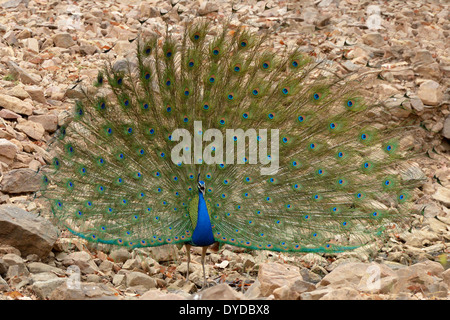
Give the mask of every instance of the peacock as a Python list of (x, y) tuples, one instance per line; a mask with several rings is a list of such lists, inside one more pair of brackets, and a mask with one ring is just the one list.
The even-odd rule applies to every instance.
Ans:
[(202, 246), (203, 277), (205, 282), (205, 256), (208, 246), (216, 242), (256, 250), (331, 253), (352, 250), (395, 231), (407, 222), (411, 205), (414, 180), (407, 177), (408, 160), (413, 152), (402, 140), (409, 127), (375, 122), (372, 111), (382, 105), (362, 89), (363, 77), (350, 74), (342, 75), (325, 59), (320, 59), (297, 48), (273, 49), (266, 34), (258, 34), (246, 28), (227, 25), (216, 27), (205, 21), (188, 24), (179, 38), (167, 31), (161, 38), (155, 34), (137, 37), (135, 55), (127, 61), (126, 67), (118, 68), (110, 62), (105, 63), (89, 90), (85, 90), (85, 98), (77, 100), (69, 123), (60, 127), (50, 147), (55, 156), (47, 165), (52, 168), (43, 175), (42, 190), (52, 214), (61, 225), (75, 235), (92, 242), (135, 248), (171, 244), (186, 245), (189, 280), (190, 246)]

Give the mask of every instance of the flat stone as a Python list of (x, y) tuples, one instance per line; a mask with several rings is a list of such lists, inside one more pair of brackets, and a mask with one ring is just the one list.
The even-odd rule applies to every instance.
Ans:
[(442, 134), (445, 138), (450, 139), (450, 115), (448, 115), (445, 120), (444, 123), (442, 131)]
[(44, 130), (51, 133), (56, 131), (57, 130), (58, 122), (58, 118), (56, 115), (52, 114), (48, 114), (46, 115), (29, 116), (27, 120), (34, 122), (39, 123), (43, 126)]
[(56, 267), (51, 266), (47, 264), (39, 262), (32, 262), (27, 264), (28, 270), (32, 273), (36, 274), (41, 273), (51, 273), (62, 276), (66, 274), (65, 273), (64, 271)]
[(10, 279), (17, 278), (25, 278), (29, 276), (29, 271), (25, 265), (26, 264), (17, 264), (9, 266), (6, 276), (6, 277)]
[(42, 281), (46, 281), (59, 278), (55, 273), (51, 272), (40, 272), (42, 273), (37, 273), (35, 274), (31, 273), (30, 277), (33, 283), (35, 282)]
[(82, 252), (75, 252), (71, 253), (62, 260), (62, 264), (65, 266), (75, 266), (79, 267), (82, 273), (87, 274), (91, 274), (96, 272), (99, 271), (98, 267), (88, 253), (84, 251), (80, 251)]
[(23, 122), (22, 122), (17, 125), (16, 124), (16, 129), (24, 133), (29, 137), (35, 140), (41, 140), (45, 132), (45, 130), (42, 124), (40, 123), (35, 122), (27, 120)]
[(26, 168), (12, 170), (5, 173), (1, 182), (0, 183), (0, 190), (6, 193), (13, 194), (39, 191), (41, 186), (42, 180), (41, 174), (37, 174), (36, 171)]
[(106, 261), (102, 261), (102, 262), (99, 266), (99, 270), (103, 272), (106, 272), (111, 271), (114, 265), (114, 263), (108, 260), (104, 260)]
[(2, 107), (11, 111), (15, 112), (19, 114), (27, 115), (31, 115), (33, 110), (33, 106), (27, 102), (15, 97), (3, 94), (0, 94), (0, 107)]
[(45, 258), (50, 252), (57, 237), (57, 232), (55, 227), (50, 222), (43, 218), (32, 214), (20, 208), (13, 205), (0, 205), (0, 243), (10, 245), (20, 250), (23, 256), (26, 256), (33, 253), (38, 255), (41, 258)]
[(358, 290), (366, 292), (381, 292), (386, 286), (382, 282), (384, 278), (390, 277), (388, 282), (395, 281), (396, 276), (395, 272), (385, 265), (373, 263), (347, 262), (349, 263), (344, 263), (338, 266), (331, 272), (324, 277), (319, 283), (318, 288), (326, 286), (335, 287), (351, 287), (358, 288)]
[(450, 269), (448, 269), (444, 271), (441, 275), (443, 278), (444, 283), (449, 287), (450, 287)]
[(435, 106), (439, 105), (442, 101), (443, 97), (443, 93), (441, 88), (440, 87), (439, 83), (433, 80), (425, 80), (420, 86), (418, 90), (417, 94), (422, 101), (425, 105), (434, 106)]
[(55, 289), (64, 284), (65, 284), (67, 279), (63, 278), (59, 278), (55, 279), (51, 279), (46, 281), (42, 281), (36, 282), (33, 284), (31, 288), (38, 298), (44, 300), (50, 298), (50, 296)]
[(25, 91), (23, 87), (21, 85), (17, 85), (7, 90), (5, 94), (18, 98), (22, 100), (29, 98), (31, 98), (27, 91)]
[(371, 33), (363, 35), (362, 37), (363, 43), (368, 45), (372, 47), (378, 48), (383, 46), (385, 44), (383, 36), (379, 33), (375, 32), (376, 33)]
[(411, 105), (416, 111), (421, 112), (424, 110), (424, 106), (423, 101), (417, 98), (414, 98), (410, 100)]
[(19, 256), (13, 253), (11, 253), (4, 255), (2, 258), (5, 263), (7, 267), (14, 265), (20, 265), (24, 264), (24, 260)]
[(164, 245), (156, 247), (153, 247), (149, 248), (149, 256), (150, 256), (155, 260), (159, 262), (172, 261), (174, 261), (178, 259), (178, 250), (176, 246), (172, 245), (168, 244), (170, 245)]
[[(22, 117), (20, 115), (14, 112), (7, 109), (4, 109), (0, 110), (0, 118), (2, 118), (8, 120), (15, 120)], [(0, 153), (1, 155), (1, 151)]]
[(72, 37), (69, 33), (58, 33), (53, 36), (53, 43), (54, 43), (56, 47), (67, 48), (71, 47), (71, 46), (75, 45), (75, 43)]
[(43, 88), (39, 86), (26, 86), (25, 85), (24, 90), (28, 93), (32, 100), (45, 104), (47, 102), (45, 97)]
[(448, 207), (450, 207), (450, 188), (447, 188), (442, 186), (438, 186), (435, 193), (432, 196), (432, 198), (436, 200), (441, 202)]
[(15, 157), (17, 153), (18, 149), (16, 145), (8, 140), (4, 139), (0, 139), (0, 160), (8, 165), (12, 164)]
[(140, 272), (131, 272), (126, 275), (126, 283), (127, 287), (140, 286), (138, 285), (144, 286), (147, 290), (149, 289), (156, 288), (157, 284), (156, 280), (145, 274)]
[(115, 250), (111, 251), (110, 255), (109, 256), (113, 261), (117, 263), (120, 262), (125, 262), (129, 259), (131, 258), (131, 254), (128, 250), (124, 248), (122, 248)]

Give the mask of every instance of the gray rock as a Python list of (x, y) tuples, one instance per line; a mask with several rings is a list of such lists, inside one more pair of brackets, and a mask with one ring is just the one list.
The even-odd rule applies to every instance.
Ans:
[(92, 55), (98, 52), (99, 52), (99, 50), (96, 46), (90, 45), (84, 45), (80, 46), (80, 53), (83, 55)]
[(51, 266), (47, 264), (39, 262), (32, 262), (27, 264), (27, 266), (30, 272), (35, 274), (42, 273), (52, 273), (56, 275), (62, 276), (66, 274), (65, 273), (64, 271), (56, 267)]
[(380, 33), (376, 32), (375, 33), (371, 33), (363, 35), (362, 37), (363, 43), (373, 47), (378, 48), (383, 46), (385, 42), (383, 37)]
[(425, 49), (421, 49), (417, 51), (415, 56), (412, 60), (414, 61), (412, 62), (419, 63), (430, 64), (436, 61), (433, 59), (431, 52)]
[[(396, 276), (395, 272), (385, 265), (374, 263), (348, 262), (350, 263), (344, 263), (335, 268), (334, 270), (324, 277), (318, 285), (318, 288), (327, 286), (334, 287), (353, 287), (365, 292), (382, 292), (388, 288), (390, 284), (396, 280)], [(378, 279), (381, 281), (374, 281)]]
[(445, 138), (450, 139), (450, 115), (448, 115), (445, 120), (444, 123), (442, 131), (442, 134)]
[(98, 267), (92, 259), (88, 252), (83, 251), (81, 252), (75, 252), (71, 253), (62, 260), (62, 264), (65, 266), (70, 266), (74, 265), (79, 267), (81, 272), (85, 274), (91, 274), (96, 272), (99, 271)]
[(33, 283), (41, 281), (46, 281), (59, 278), (55, 273), (51, 272), (40, 272), (42, 273), (38, 273), (34, 274), (32, 272), (30, 277), (32, 282)]
[(11, 265), (8, 269), (8, 273), (7, 271), (6, 277), (10, 279), (14, 278), (18, 278), (23, 276), (27, 277), (30, 274), (28, 270), (25, 265), (26, 264), (17, 264), (15, 265)]
[(438, 82), (431, 80), (426, 80), (421, 84), (417, 93), (419, 97), (425, 105), (433, 106), (437, 106), (438, 105), (442, 102), (443, 98), (443, 93)]
[(19, 256), (13, 253), (9, 253), (5, 255), (2, 258), (7, 267), (14, 265), (22, 265), (24, 264), (24, 260)]
[(125, 274), (117, 274), (113, 276), (112, 283), (116, 286), (125, 285), (126, 283)]
[(31, 98), (31, 97), (28, 92), (24, 90), (24, 89), (21, 85), (17, 85), (7, 90), (5, 94), (18, 98), (22, 100), (29, 98)]
[(57, 238), (57, 232), (55, 227), (50, 222), (43, 218), (30, 213), (13, 205), (0, 205), (0, 243), (13, 246), (21, 251), (22, 255), (26, 256), (33, 253), (37, 254), (40, 258), (45, 258), (51, 250)]
[(424, 110), (424, 106), (423, 101), (417, 98), (414, 98), (410, 100), (410, 101), (412, 108), (418, 112), (422, 112)]
[(176, 246), (168, 244), (169, 245), (164, 245), (156, 247), (153, 247), (149, 248), (149, 256), (150, 256), (155, 260), (159, 262), (172, 261), (174, 261), (178, 259), (178, 250)]
[(55, 279), (51, 279), (46, 281), (39, 281), (34, 283), (31, 288), (38, 298), (43, 300), (46, 299), (50, 298), (50, 296), (54, 290), (64, 284), (65, 284), (67, 279), (63, 278), (59, 278)]
[(99, 266), (99, 270), (103, 272), (107, 272), (111, 271), (114, 265), (114, 263), (108, 260), (104, 260)]
[(44, 130), (48, 132), (54, 132), (57, 130), (58, 118), (56, 115), (52, 114), (48, 114), (46, 115), (42, 115), (32, 116), (28, 117), (28, 120), (39, 123), (43, 126)]
[(102, 277), (96, 274), (88, 274), (86, 277), (86, 282), (96, 283), (100, 283), (102, 279)]
[(156, 288), (157, 284), (156, 280), (145, 274), (140, 272), (131, 272), (126, 275), (126, 283), (127, 287), (140, 286), (138, 285), (144, 286), (147, 290), (152, 288)]
[(1, 118), (9, 120), (15, 120), (22, 117), (20, 115), (10, 110), (6, 109), (2, 109), (1, 111), (0, 109), (0, 118)]
[(41, 174), (37, 174), (36, 171), (26, 168), (12, 170), (4, 174), (3, 179), (0, 184), (0, 190), (3, 192), (12, 194), (19, 193), (34, 192), (39, 191), (41, 186), (42, 178)]
[(76, 44), (69, 33), (57, 33), (59, 34), (55, 34), (52, 39), (56, 47), (67, 48), (71, 47), (72, 46)]
[(128, 250), (124, 248), (120, 248), (120, 249), (112, 251), (109, 256), (113, 261), (117, 263), (120, 262), (125, 262), (129, 259), (131, 258), (131, 254)]
[(129, 259), (123, 264), (122, 269), (128, 270), (139, 269), (140, 269), (141, 265), (136, 259)]
[(25, 86), (24, 89), (34, 101), (36, 101), (40, 103), (44, 103), (45, 104), (47, 102), (45, 97), (43, 88), (39, 86)]

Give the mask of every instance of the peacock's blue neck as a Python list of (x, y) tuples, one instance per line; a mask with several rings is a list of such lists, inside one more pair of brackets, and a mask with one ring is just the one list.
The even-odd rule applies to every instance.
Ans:
[(207, 208), (202, 192), (199, 192), (198, 215), (197, 224), (192, 236), (192, 241), (194, 245), (199, 246), (204, 246), (211, 245), (214, 241), (210, 219)]

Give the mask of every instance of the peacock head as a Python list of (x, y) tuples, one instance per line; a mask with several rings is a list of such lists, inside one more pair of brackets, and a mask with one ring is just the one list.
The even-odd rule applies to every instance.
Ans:
[(205, 194), (205, 182), (203, 181), (198, 181), (198, 188), (199, 192), (202, 192), (200, 193)]

